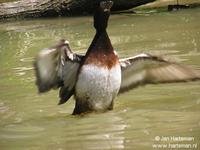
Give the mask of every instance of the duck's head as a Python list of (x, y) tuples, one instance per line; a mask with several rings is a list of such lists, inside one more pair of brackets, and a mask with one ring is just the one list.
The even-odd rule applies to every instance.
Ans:
[(97, 32), (101, 32), (105, 30), (106, 30), (108, 21), (110, 14), (110, 10), (113, 4), (113, 2), (108, 0), (109, 1), (102, 1), (97, 4), (96, 7), (94, 15), (94, 26), (97, 31)]

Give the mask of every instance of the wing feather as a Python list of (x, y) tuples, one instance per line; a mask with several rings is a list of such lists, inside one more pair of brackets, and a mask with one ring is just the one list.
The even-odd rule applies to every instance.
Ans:
[[(64, 84), (62, 87), (61, 87), (59, 95), (60, 99), (59, 103), (58, 103), (59, 105), (65, 103), (74, 93), (74, 88), (76, 83), (78, 68), (79, 70), (80, 62), (78, 61), (73, 61), (69, 60), (64, 62), (63, 71), (63, 78), (62, 76)], [(79, 58), (81, 58), (80, 56)]]
[(59, 52), (55, 49), (43, 49), (39, 54), (36, 59), (34, 65), (35, 70), (36, 74), (36, 84), (38, 87), (39, 92), (41, 93), (49, 91), (52, 88), (58, 88), (62, 80), (61, 79), (61, 74), (60, 65), (61, 65), (59, 56)]
[(197, 80), (200, 79), (200, 71), (198, 70), (185, 65), (181, 65), (176, 63), (165, 60), (163, 58), (146, 54), (141, 54), (134, 57), (127, 58), (125, 59), (121, 59), (120, 61), (122, 72), (122, 81), (119, 93), (122, 93), (127, 91), (140, 85), (151, 84), (165, 83), (178, 82), (185, 82), (193, 80)]
[(59, 93), (60, 99), (59, 104), (62, 104), (66, 102), (74, 93), (74, 88), (76, 81), (77, 73), (81, 62), (83, 58), (83, 56), (73, 53), (70, 48), (67, 41), (61, 40), (59, 44), (52, 48), (42, 50), (38, 55), (35, 61), (34, 66), (36, 74), (36, 84), (40, 93), (46, 92), (50, 90), (51, 89), (60, 88), (60, 92)]

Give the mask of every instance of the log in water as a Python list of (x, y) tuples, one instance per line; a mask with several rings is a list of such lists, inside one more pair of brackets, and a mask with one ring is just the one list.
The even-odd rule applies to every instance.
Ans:
[[(82, 15), (86, 13), (91, 13), (93, 10), (93, 6), (96, 1), (94, 0), (41, 0), (21, 0), (19, 1), (0, 4), (0, 19), (11, 18), (22, 18), (26, 17), (30, 18), (37, 17), (45, 17), (60, 16), (79, 15), (77, 14)], [(156, 0), (113, 0), (114, 2), (113, 11), (124, 10), (132, 8), (144, 4), (155, 1)]]

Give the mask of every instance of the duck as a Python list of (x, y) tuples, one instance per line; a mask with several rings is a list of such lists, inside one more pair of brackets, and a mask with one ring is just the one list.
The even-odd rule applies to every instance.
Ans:
[(143, 86), (149, 84), (169, 83), (178, 82), (186, 82), (200, 79), (200, 71), (192, 67), (167, 60), (165, 58), (145, 53), (139, 54), (135, 56), (120, 59), (113, 47), (107, 31), (108, 22), (113, 1), (100, 1), (97, 5), (94, 14), (94, 26), (96, 33), (85, 55), (77, 54), (72, 51), (69, 45), (69, 41), (62, 39), (55, 46), (41, 50), (35, 59), (34, 64), (36, 79), (36, 83), (39, 93), (44, 93), (52, 89), (59, 89), (59, 95), (60, 99), (58, 104), (60, 105), (66, 103), (73, 95), (75, 100), (75, 105), (72, 115), (78, 115), (93, 112), (104, 112), (113, 109), (114, 101), (118, 95), (126, 92), (139, 86)]

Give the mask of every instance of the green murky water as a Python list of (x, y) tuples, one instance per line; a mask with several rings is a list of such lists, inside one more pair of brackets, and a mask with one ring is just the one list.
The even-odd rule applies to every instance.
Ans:
[[(68, 39), (73, 50), (77, 52), (84, 53), (88, 47), (94, 35), (94, 31), (91, 17), (79, 17), (75, 18), (48, 19), (1, 23), (0, 26), (0, 150), (7, 150), (84, 150), (97, 149), (101, 150), (112, 149), (142, 149), (146, 150), (155, 149), (153, 144), (167, 144), (171, 143), (178, 144), (198, 144), (198, 148), (193, 147), (193, 149), (200, 149), (200, 82), (158, 85), (150, 85), (136, 89), (118, 97), (115, 102), (114, 110), (112, 111), (100, 114), (91, 114), (81, 117), (71, 115), (74, 106), (74, 102), (73, 98), (64, 105), (58, 106), (57, 91), (52, 91), (46, 94), (38, 95), (36, 87), (34, 83), (34, 72), (32, 68), (32, 64), (34, 57), (41, 49), (52, 45), (61, 38)], [(193, 65), (200, 68), (200, 9), (194, 9), (168, 13), (169, 12), (132, 15), (115, 15), (111, 16), (110, 22), (108, 30), (111, 40), (115, 48), (121, 57), (131, 56), (143, 52), (165, 55), (183, 63)], [(193, 140), (187, 141), (178, 141), (172, 140), (164, 141), (158, 138), (163, 136), (166, 137), (176, 136), (185, 137), (193, 137)]]

